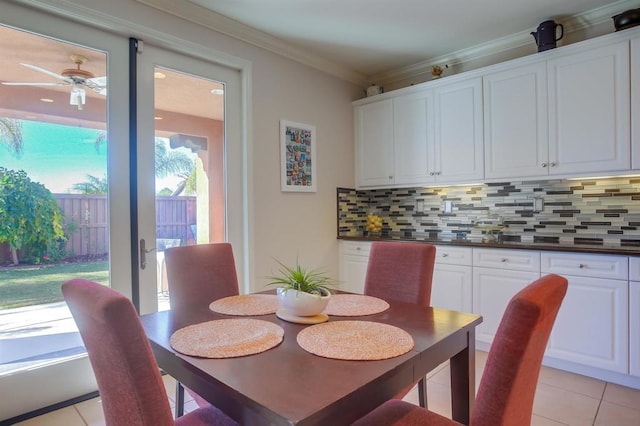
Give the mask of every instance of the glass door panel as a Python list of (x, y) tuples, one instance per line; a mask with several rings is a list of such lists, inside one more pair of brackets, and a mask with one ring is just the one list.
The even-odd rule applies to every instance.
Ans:
[[(115, 156), (127, 151), (127, 135), (126, 76), (126, 41), (65, 21), (7, 4), (0, 21), (0, 196), (3, 200), (0, 224), (0, 395), (0, 420), (79, 396), (96, 390), (95, 380), (74, 322), (62, 297), (60, 286), (66, 280), (78, 277), (113, 286), (130, 295), (130, 270), (129, 241), (122, 232), (109, 225), (116, 222), (127, 229), (128, 216), (109, 208), (111, 202), (128, 198), (128, 174), (114, 178), (110, 174), (121, 160)], [(33, 32), (33, 28), (53, 29), (44, 35)], [(110, 256), (115, 247), (118, 255)], [(124, 60), (115, 59), (120, 54)]]
[[(174, 246), (229, 241), (227, 210), (227, 147), (228, 141), (225, 102), (229, 85), (235, 86), (231, 93), (238, 93), (238, 73), (197, 59), (145, 45), (143, 52), (138, 59), (139, 136), (138, 140), (139, 222), (140, 237), (152, 242), (155, 252), (147, 254), (147, 262), (156, 261), (156, 267), (141, 269), (141, 312), (168, 309), (169, 298), (164, 263), (164, 249)], [(233, 121), (240, 123), (237, 114)]]

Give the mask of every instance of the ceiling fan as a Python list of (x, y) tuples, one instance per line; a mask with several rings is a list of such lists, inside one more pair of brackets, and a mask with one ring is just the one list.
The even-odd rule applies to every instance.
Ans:
[(16, 86), (20, 85), (33, 86), (71, 86), (70, 105), (77, 105), (78, 109), (82, 110), (86, 102), (86, 96), (85, 87), (99, 94), (106, 95), (107, 91), (107, 77), (96, 77), (90, 72), (79, 68), (88, 60), (84, 57), (79, 55), (71, 55), (71, 59), (77, 66), (77, 68), (65, 69), (59, 74), (48, 70), (41, 67), (25, 63), (19, 63), (23, 66), (46, 74), (61, 80), (60, 82), (2, 82), (3, 85), (9, 85)]

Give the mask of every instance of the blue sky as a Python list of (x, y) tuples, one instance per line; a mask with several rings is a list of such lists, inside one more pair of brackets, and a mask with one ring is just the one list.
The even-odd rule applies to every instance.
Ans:
[[(87, 181), (88, 174), (102, 179), (107, 173), (107, 143), (103, 142), (96, 151), (95, 140), (102, 131), (94, 129), (21, 120), (24, 144), (23, 155), (17, 159), (4, 145), (0, 144), (0, 166), (15, 170), (24, 170), (32, 181), (40, 182), (53, 193), (69, 193), (73, 184)], [(156, 179), (157, 190), (167, 187), (175, 189), (180, 179), (172, 176), (162, 179)], [(181, 152), (195, 158), (195, 155), (185, 148), (177, 148)], [(157, 137), (167, 145), (169, 139)]]
[(95, 147), (95, 142), (100, 130), (29, 121), (24, 120), (22, 124), (24, 147), (23, 155), (19, 158), (14, 157), (4, 146), (0, 145), (0, 166), (15, 170), (24, 170), (32, 180), (41, 183), (54, 193), (63, 193), (70, 192), (70, 187), (75, 183), (87, 181), (86, 174), (102, 178), (107, 174), (107, 143), (102, 143), (99, 152)]

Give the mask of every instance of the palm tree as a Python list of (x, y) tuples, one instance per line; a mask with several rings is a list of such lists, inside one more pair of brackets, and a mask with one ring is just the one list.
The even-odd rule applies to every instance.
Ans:
[(5, 145), (11, 153), (18, 157), (22, 155), (23, 151), (23, 145), (22, 126), (20, 120), (4, 117), (0, 117), (0, 144)]
[(101, 178), (97, 177), (87, 174), (87, 181), (73, 184), (72, 189), (80, 193), (85, 194), (108, 194), (108, 185), (106, 176)]
[(164, 142), (159, 139), (155, 139), (155, 171), (156, 177), (162, 178), (173, 175), (182, 179), (179, 183), (177, 188), (172, 195), (180, 195), (184, 190), (195, 191), (195, 162), (185, 154), (177, 151), (169, 150)]

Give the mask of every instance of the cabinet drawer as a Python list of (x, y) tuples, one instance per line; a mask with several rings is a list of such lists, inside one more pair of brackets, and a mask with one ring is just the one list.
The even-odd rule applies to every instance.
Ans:
[(561, 275), (567, 275), (624, 280), (628, 280), (628, 257), (622, 256), (592, 254), (585, 254), (554, 252), (544, 252), (541, 257), (542, 263), (541, 269), (542, 273), (553, 273)]
[(436, 264), (446, 264), (468, 266), (472, 266), (472, 249), (468, 247), (456, 247), (440, 246), (436, 246)]
[(537, 251), (515, 250), (494, 249), (477, 249), (473, 248), (473, 267), (485, 267), (512, 270), (534, 272), (540, 272), (540, 253)]
[(629, 257), (629, 280), (632, 281), (640, 281), (640, 257)]
[(368, 258), (371, 246), (370, 242), (345, 241), (344, 241), (342, 243), (342, 255), (351, 255), (367, 257)]

